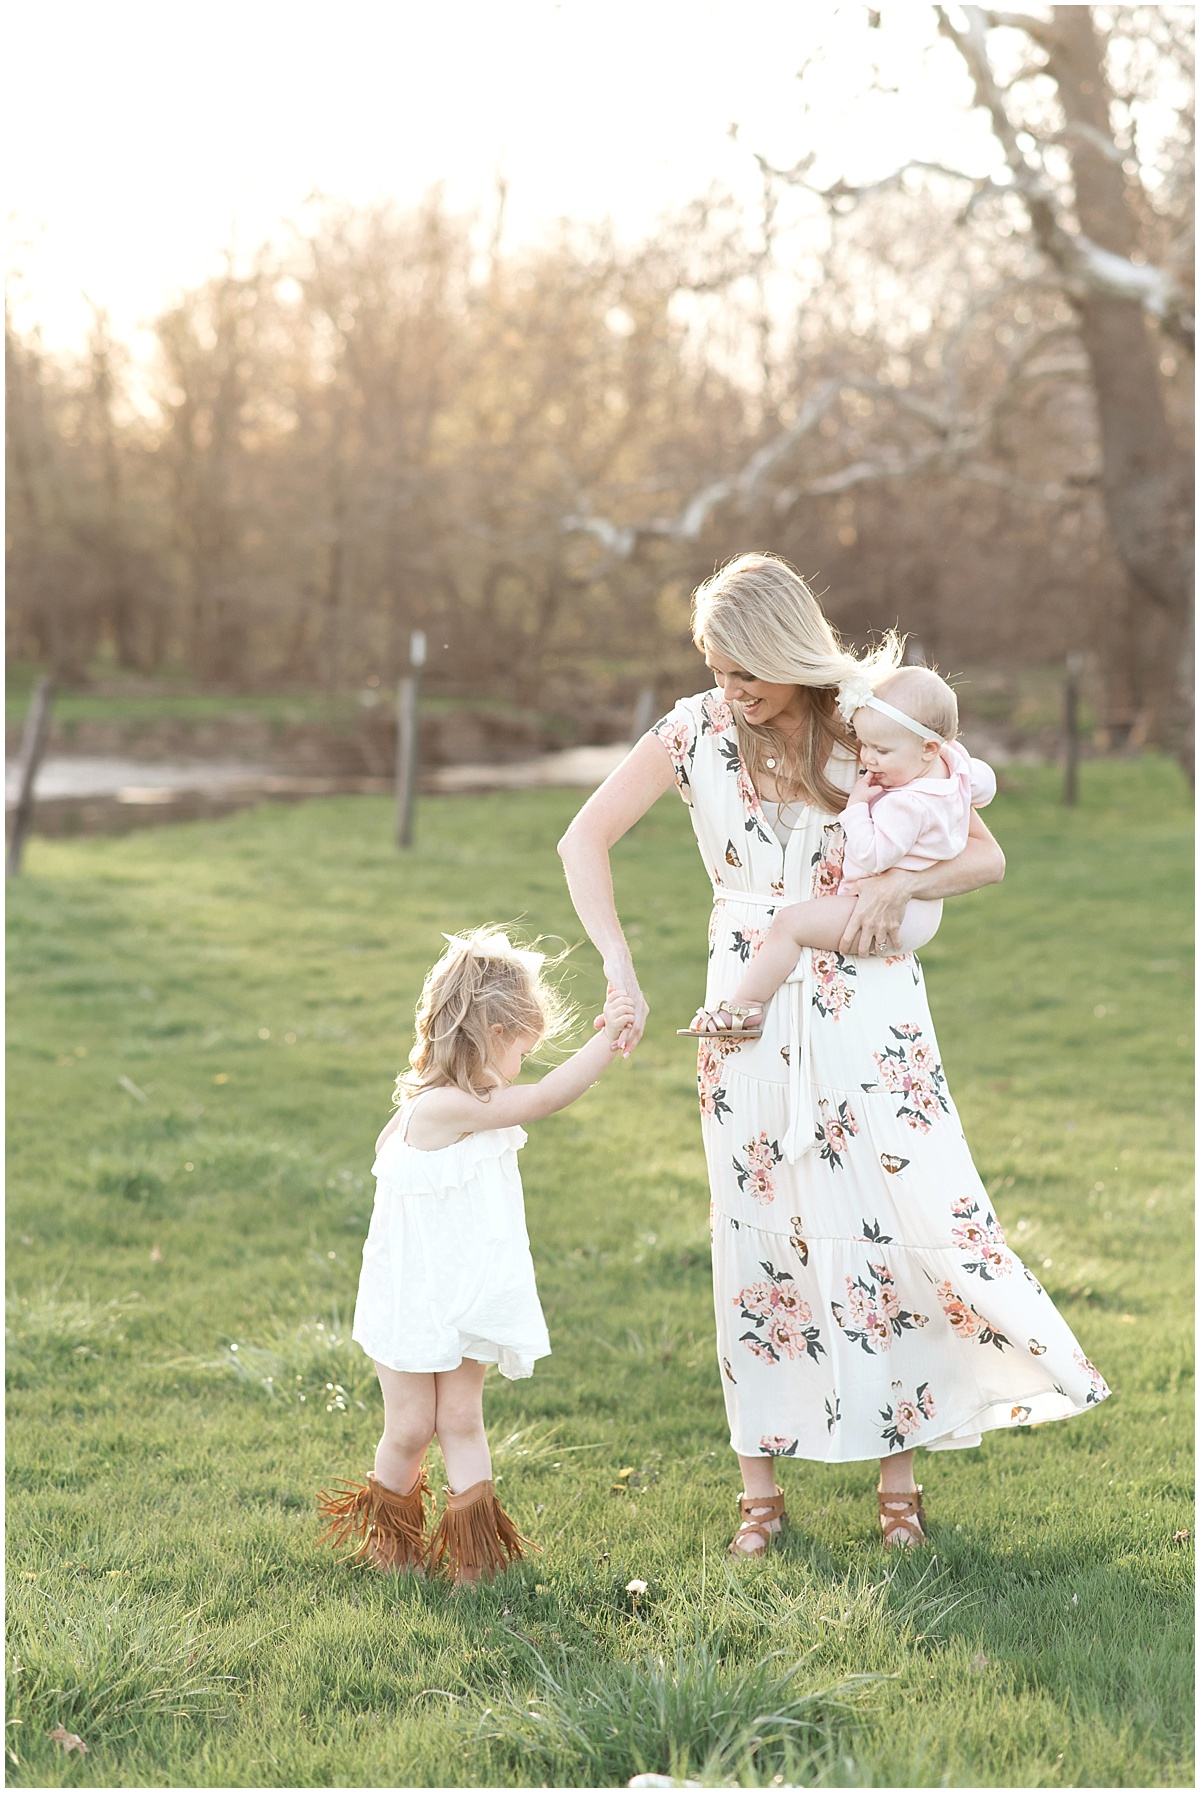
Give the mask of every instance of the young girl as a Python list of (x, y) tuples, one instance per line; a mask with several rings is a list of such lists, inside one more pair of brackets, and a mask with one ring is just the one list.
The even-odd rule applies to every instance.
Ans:
[[(543, 979), (543, 955), (518, 949), (497, 929), (454, 938), (426, 979), (418, 1006), (410, 1072), (397, 1078), (396, 1113), (376, 1141), (376, 1202), (364, 1253), (352, 1336), (374, 1360), (384, 1398), (385, 1424), (367, 1483), (320, 1495), (321, 1510), (332, 1522), (322, 1540), (361, 1539), (354, 1556), (376, 1568), (444, 1571), (458, 1584), (474, 1584), (522, 1556), (526, 1545), (496, 1500), (482, 1412), (483, 1381), (488, 1363), (509, 1379), (527, 1377), (550, 1348), (530, 1257), (517, 1155), (526, 1138), (522, 1125), (565, 1108), (594, 1084), (619, 1050), (618, 1038), (634, 1018), (631, 998), (609, 995), (596, 1037), (534, 1085), (512, 1088), (526, 1054), (562, 1033), (567, 1019), (556, 993)], [(444, 1511), (431, 1538), (427, 1532), (425, 1455), (436, 1435), (449, 1477)]]
[[(931, 669), (903, 667), (882, 681), (872, 694), (865, 681), (841, 692), (838, 699), (859, 740), (861, 768), (858, 782), (839, 818), (846, 839), (841, 884), (896, 868), (918, 870), (956, 857), (966, 845), (971, 810), (989, 804), (996, 792), (995, 774), (985, 762), (969, 757), (957, 743), (958, 707), (953, 689)], [(753, 1038), (762, 1032), (765, 1005), (795, 969), (802, 949), (837, 950), (853, 912), (857, 898), (837, 893), (779, 908), (758, 952), (732, 996), (712, 1011), (701, 1009), (684, 1033), (726, 1038)], [(899, 952), (909, 952), (928, 943), (941, 921), (942, 903), (916, 900), (909, 902), (899, 934)]]

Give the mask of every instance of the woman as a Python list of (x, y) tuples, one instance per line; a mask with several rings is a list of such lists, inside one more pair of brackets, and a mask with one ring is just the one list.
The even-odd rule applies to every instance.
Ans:
[[(880, 1457), (879, 1514), (886, 1544), (924, 1543), (924, 1518), (912, 1450), (971, 1447), (985, 1430), (1072, 1416), (1109, 1392), (1034, 1277), (1009, 1250), (971, 1158), (940, 1067), (918, 960), (894, 947), (907, 901), (951, 897), (1001, 879), (1004, 856), (976, 813), (960, 857), (918, 873), (894, 870), (853, 887), (860, 899), (839, 953), (807, 952), (754, 1039), (702, 1041), (698, 1084), (712, 1199), (714, 1290), (725, 1403), (744, 1482), (734, 1554), (763, 1552), (785, 1517), (773, 1459), (784, 1454), (834, 1463)], [(773, 555), (742, 555), (697, 591), (693, 634), (719, 689), (685, 699), (644, 737), (578, 814), (559, 847), (576, 911), (603, 959), (608, 982), (638, 1005), (629, 1044), (640, 1038), (647, 1013), (614, 905), (609, 849), (675, 781), (688, 804), (714, 891), (706, 1007), (718, 1004), (761, 939), (775, 905), (838, 888), (843, 841), (837, 817), (855, 775), (855, 750), (836, 708), (838, 684), (881, 676), (896, 665), (901, 645), (892, 637), (864, 662), (845, 652), (800, 575)]]

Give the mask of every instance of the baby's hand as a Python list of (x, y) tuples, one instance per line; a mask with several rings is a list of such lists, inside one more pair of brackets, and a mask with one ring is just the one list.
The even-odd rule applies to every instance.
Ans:
[(865, 766), (860, 766), (858, 776), (847, 800), (848, 804), (868, 802), (871, 790), (871, 780), (869, 772)]
[(598, 1019), (598, 1025), (602, 1024), (609, 1043), (615, 1047), (617, 1041), (626, 1028), (632, 1024), (636, 1015), (636, 1006), (631, 996), (620, 992), (610, 992), (607, 996), (602, 1017)]

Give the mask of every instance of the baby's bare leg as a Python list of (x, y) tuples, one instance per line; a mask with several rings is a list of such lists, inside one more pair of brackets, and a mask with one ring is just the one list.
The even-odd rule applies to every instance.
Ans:
[(777, 910), (761, 948), (750, 963), (744, 976), (730, 999), (733, 1005), (762, 1004), (772, 997), (796, 966), (802, 947), (830, 950), (837, 948), (857, 902), (855, 897), (824, 896)]

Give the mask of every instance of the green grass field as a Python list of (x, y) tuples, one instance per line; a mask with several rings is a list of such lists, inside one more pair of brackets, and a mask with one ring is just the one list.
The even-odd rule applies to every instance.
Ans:
[[(949, 1082), (1001, 1218), (1116, 1391), (1101, 1409), (1061, 1425), (989, 1436), (982, 1448), (923, 1461), (936, 1550), (892, 1558), (876, 1543), (872, 1466), (783, 1465), (793, 1530), (767, 1562), (735, 1564), (725, 1555), (737, 1489), (712, 1348), (705, 1181), (688, 1045), (673, 1036), (701, 996), (707, 887), (681, 803), (665, 799), (617, 850), (618, 892), (654, 1012), (644, 1049), (575, 1107), (533, 1129), (523, 1160), (531, 1236), (555, 1352), (529, 1383), (488, 1382), (487, 1412), (503, 1500), (544, 1554), (478, 1595), (353, 1571), (314, 1548), (318, 1486), (368, 1469), (381, 1415), (371, 1369), (347, 1333), (371, 1198), (371, 1145), (408, 1046), (407, 1018), (442, 929), (525, 916), (529, 928), (578, 940), (552, 845), (576, 800), (558, 792), (425, 802), (417, 851), (396, 855), (385, 800), (343, 799), (110, 839), (34, 843), (10, 899), (9, 1782), (14, 1785), (621, 1785), (637, 1771), (688, 1772), (714, 1784), (1191, 1786), (1191, 1669), (1190, 1439), (1193, 1327), (1190, 1300), (1190, 806), (1176, 768), (1150, 760), (1086, 766), (1081, 808), (1061, 811), (1050, 772), (1015, 773), (989, 816), (1010, 857), (1006, 884), (950, 904), (924, 959)], [(589, 1014), (603, 982), (587, 947), (571, 959), (573, 993)], [(57, 1725), (83, 1736), (86, 1758), (48, 1740)]]

